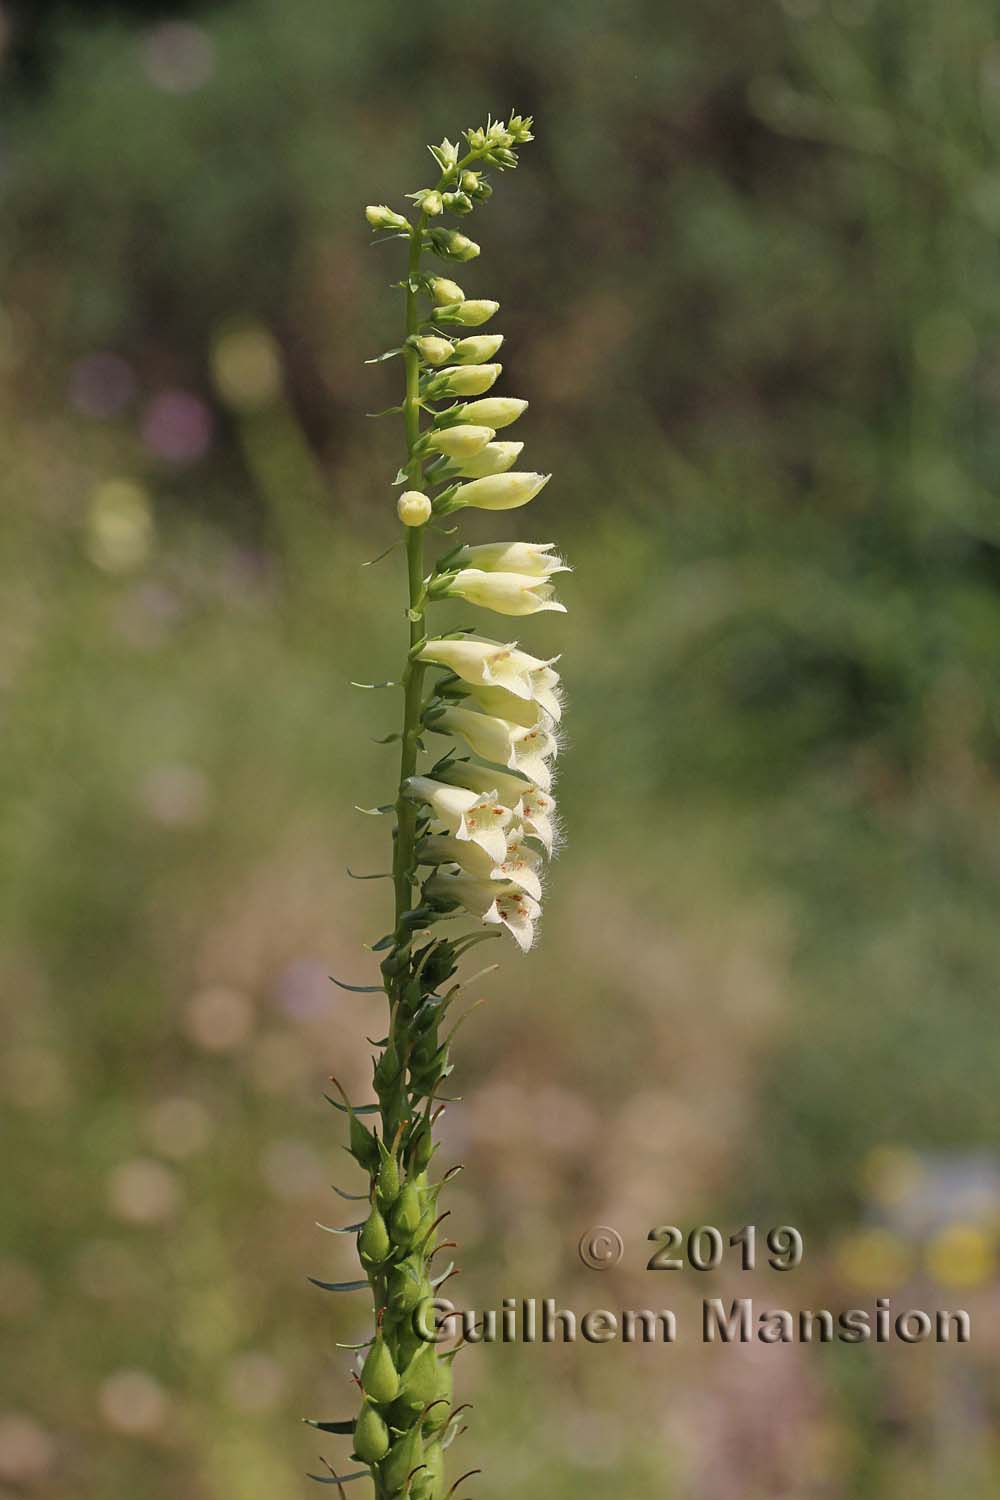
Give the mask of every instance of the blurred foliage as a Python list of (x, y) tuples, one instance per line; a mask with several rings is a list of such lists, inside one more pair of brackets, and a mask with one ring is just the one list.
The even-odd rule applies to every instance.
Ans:
[[(797, 1222), (807, 1235), (807, 1265), (768, 1297), (838, 1307), (885, 1290), (890, 1258), (836, 1248), (872, 1206), (867, 1164), (885, 1145), (954, 1154), (996, 1151), (998, 899), (1000, 312), (1000, 20), (986, 0), (822, 0), (549, 6), (509, 0), (501, 19), (447, 0), (251, 0), (142, 24), (100, 15), (36, 29), (32, 87), (8, 94), (0, 255), (4, 545), (0, 559), (3, 1033), (8, 1153), (0, 1297), (8, 1350), (0, 1393), (0, 1493), (286, 1500), (312, 1455), (293, 1418), (341, 1416), (350, 1399), (343, 1352), (364, 1319), (320, 1304), (303, 1279), (347, 1264), (310, 1226), (330, 1222), (337, 1125), (319, 1096), (327, 1069), (365, 1089), (365, 1003), (330, 993), (326, 973), (368, 977), (359, 938), (380, 931), (378, 886), (351, 885), (342, 868), (380, 869), (382, 829), (349, 813), (382, 800), (390, 772), (367, 738), (393, 726), (391, 695), (349, 693), (347, 678), (392, 676), (401, 644), (398, 566), (357, 567), (394, 538), (388, 478), (400, 435), (362, 416), (394, 400), (398, 370), (360, 362), (397, 337), (393, 249), (370, 250), (359, 209), (422, 184), (421, 144), (511, 106), (536, 115), (537, 144), (478, 222), (485, 252), (463, 283), (502, 300), (510, 392), (532, 400), (523, 428), (532, 464), (557, 474), (529, 521), (571, 555), (570, 740), (561, 787), (570, 844), (556, 872), (540, 953), (504, 966), (460, 1048), (465, 1104), (450, 1116), (447, 1155), (469, 1162), (454, 1212), (469, 1300), (551, 1293), (570, 1306), (678, 1304), (702, 1288), (649, 1290), (642, 1236), (656, 1222)], [(467, 1357), (479, 1496), (575, 1494), (931, 1497), (948, 1481), (974, 1498), (996, 1493), (997, 1354), (988, 1339), (965, 1351), (732, 1351), (504, 1350)], [(576, 1236), (593, 1219), (619, 1224), (634, 1274), (597, 1281), (574, 1265)], [(908, 1262), (910, 1301), (957, 1298), (922, 1272), (919, 1244)], [(511, 1472), (502, 1435), (515, 1422), (525, 1437)], [(984, 1321), (996, 1291), (986, 1271), (976, 1286)], [(14, 9), (11, 59), (29, 35)]]

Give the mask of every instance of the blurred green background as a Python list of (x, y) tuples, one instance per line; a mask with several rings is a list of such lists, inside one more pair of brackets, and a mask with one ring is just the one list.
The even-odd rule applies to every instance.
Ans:
[[(396, 700), (346, 685), (397, 671), (403, 637), (399, 556), (359, 569), (393, 540), (397, 424), (364, 419), (396, 399), (399, 367), (361, 362), (398, 338), (398, 246), (371, 249), (360, 210), (429, 181), (425, 144), (512, 108), (535, 114), (537, 140), (474, 223), (485, 253), (460, 276), (469, 293), (501, 299), (508, 393), (529, 397), (526, 459), (557, 477), (535, 506), (501, 524), (567, 551), (569, 622), (528, 622), (519, 637), (544, 655), (561, 648), (571, 710), (560, 786), (568, 842), (552, 879), (540, 947), (524, 962), (511, 950), (462, 1040), (443, 1157), (468, 1168), (450, 1197), (468, 1307), (549, 1294), (574, 1309), (674, 1306), (687, 1333), (676, 1348), (495, 1348), (463, 1355), (460, 1386), (476, 1407), (452, 1471), (486, 1469), (459, 1494), (835, 1500), (1000, 1494), (997, 1286), (1000, 661), (1000, 15), (988, 0), (784, 0), (459, 5), (448, 0), (250, 0), (180, 7), (6, 5), (2, 14), (5, 71), (0, 252), (0, 661), (4, 1159), (0, 1291), (0, 1500), (293, 1500), (319, 1447), (343, 1468), (345, 1441), (318, 1443), (297, 1419), (353, 1411), (345, 1342), (364, 1336), (364, 1307), (310, 1289), (306, 1275), (350, 1274), (352, 1248), (313, 1229), (351, 1218), (328, 1186), (358, 1187), (322, 1090), (332, 1069), (362, 1098), (379, 1002), (334, 990), (326, 975), (371, 979), (361, 942), (385, 929), (385, 889), (345, 875), (384, 867), (386, 827), (352, 813), (389, 795)], [(780, 1306), (966, 1306), (974, 1316), (970, 1347), (701, 1348), (696, 1299), (747, 1294)], [(797, 1224), (807, 1241), (803, 1267), (787, 1276), (645, 1272), (653, 1224)], [(601, 1277), (578, 1263), (576, 1239), (593, 1222), (616, 1225), (627, 1244), (622, 1269)]]

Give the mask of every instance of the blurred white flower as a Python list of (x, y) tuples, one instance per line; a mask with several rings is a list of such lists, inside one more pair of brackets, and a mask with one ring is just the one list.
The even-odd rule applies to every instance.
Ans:
[(150, 1225), (168, 1218), (176, 1211), (180, 1201), (180, 1190), (174, 1173), (160, 1162), (144, 1158), (136, 1158), (122, 1164), (113, 1170), (108, 1181), (108, 1200), (110, 1209), (119, 1218), (135, 1225)]
[(131, 1436), (149, 1436), (161, 1429), (167, 1418), (169, 1407), (168, 1398), (161, 1384), (150, 1373), (137, 1369), (123, 1369), (112, 1374), (102, 1382), (98, 1390), (98, 1404), (102, 1418), (113, 1430)]
[(188, 1038), (206, 1051), (225, 1052), (238, 1048), (247, 1040), (253, 1028), (255, 1016), (253, 1004), (249, 997), (241, 991), (222, 986), (209, 986), (192, 996), (185, 1007), (182, 1024)]

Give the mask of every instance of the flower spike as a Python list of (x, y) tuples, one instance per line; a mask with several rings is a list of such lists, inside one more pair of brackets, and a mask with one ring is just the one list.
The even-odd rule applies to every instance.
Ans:
[[(452, 1356), (416, 1334), (410, 1318), (454, 1270), (431, 1265), (443, 1241), (438, 1196), (453, 1171), (432, 1182), (435, 1126), (444, 1105), (457, 1024), (448, 1009), (470, 979), (455, 978), (471, 949), (490, 937), (510, 938), (523, 953), (532, 948), (541, 912), (544, 867), (556, 841), (555, 804), (550, 792), (561, 704), (556, 657), (540, 657), (469, 630), (434, 636), (426, 613), (439, 600), (456, 597), (512, 617), (562, 611), (552, 580), (567, 569), (552, 542), (449, 542), (436, 560), (425, 555), (428, 542), (447, 528), (433, 522), (463, 510), (514, 511), (537, 498), (550, 476), (517, 468), (524, 444), (496, 438), (526, 412), (526, 400), (492, 393), (502, 374), (503, 334), (483, 331), (500, 309), (496, 299), (469, 297), (453, 275), (481, 254), (466, 222), (493, 194), (486, 173), (516, 168), (521, 147), (532, 139), (531, 117), (512, 114), (429, 146), (440, 177), (407, 194), (407, 213), (379, 203), (364, 210), (376, 243), (406, 240), (405, 327), (384, 358), (398, 357), (406, 374), (402, 403), (385, 413), (402, 414), (406, 451), (391, 491), (406, 553), (408, 648), (402, 680), (403, 722), (380, 742), (399, 744), (396, 792), (368, 812), (394, 816), (391, 874), (395, 910), (391, 929), (367, 947), (379, 959), (382, 985), (337, 984), (358, 991), (384, 990), (389, 1006), (388, 1028), (374, 1047), (374, 1105), (333, 1101), (349, 1118), (349, 1153), (365, 1176), (367, 1192), (346, 1195), (368, 1203), (367, 1216), (333, 1233), (356, 1236), (363, 1279), (315, 1282), (329, 1291), (371, 1290), (375, 1307), (374, 1332), (357, 1349), (362, 1404), (356, 1420), (314, 1424), (353, 1443), (350, 1459), (311, 1477), (319, 1483), (343, 1485), (370, 1475), (376, 1500), (441, 1500), (449, 1493), (444, 1451), (461, 1431), (452, 1390)], [(447, 738), (447, 750), (436, 761), (427, 753), (430, 734)], [(432, 272), (425, 256), (437, 257), (440, 273)]]

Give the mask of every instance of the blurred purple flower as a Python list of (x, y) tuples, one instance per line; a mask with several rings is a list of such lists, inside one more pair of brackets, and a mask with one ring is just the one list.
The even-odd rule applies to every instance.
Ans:
[(177, 388), (162, 392), (151, 400), (144, 413), (142, 423), (142, 437), (148, 448), (159, 457), (175, 464), (191, 464), (203, 456), (211, 444), (214, 424), (211, 410), (205, 402), (192, 393)]
[(300, 959), (289, 964), (278, 977), (275, 989), (275, 995), (279, 1008), (288, 1015), (299, 1020), (306, 1020), (328, 1012), (332, 996), (332, 989), (326, 967), (317, 960)]

